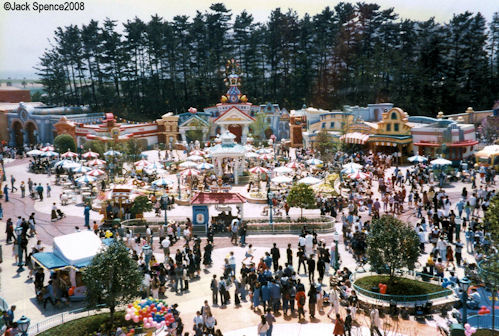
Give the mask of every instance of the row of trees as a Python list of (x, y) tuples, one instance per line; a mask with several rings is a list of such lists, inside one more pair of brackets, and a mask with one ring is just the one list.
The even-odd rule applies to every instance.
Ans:
[(243, 74), (243, 90), (254, 103), (275, 102), (287, 108), (299, 108), (304, 104), (327, 108), (338, 108), (345, 104), (364, 104), (389, 100), (413, 114), (434, 115), (440, 110), (449, 113), (464, 111), (468, 105), (478, 109), (489, 109), (497, 97), (498, 87), (499, 12), (489, 24), (480, 13), (456, 13), (448, 23), (438, 23), (432, 18), (426, 21), (400, 19), (394, 8), (382, 9), (376, 4), (363, 3), (351, 4), (342, 2), (315, 15), (299, 17), (295, 11), (276, 9), (271, 12), (266, 22), (257, 22), (245, 11), (235, 15), (221, 3), (213, 4), (204, 12), (198, 11), (194, 17), (179, 15), (168, 21), (157, 14), (146, 23), (137, 17), (121, 24), (109, 19), (102, 22), (93, 21), (81, 26), (58, 27), (52, 39), (52, 47), (44, 52), (37, 67), (46, 91), (46, 101), (55, 104), (89, 104), (97, 110), (113, 111), (121, 116), (135, 119), (156, 117), (167, 111), (184, 112), (190, 106), (203, 107), (215, 104), (225, 89), (223, 80), (225, 60), (232, 58), (239, 60)]

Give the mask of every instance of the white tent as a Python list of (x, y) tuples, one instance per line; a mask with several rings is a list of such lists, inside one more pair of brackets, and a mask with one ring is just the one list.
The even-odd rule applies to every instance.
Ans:
[(278, 184), (283, 183), (290, 183), (292, 182), (292, 178), (291, 177), (280, 175), (282, 176), (278, 176), (271, 179), (271, 182)]
[(81, 267), (86, 266), (90, 263), (95, 255), (100, 251), (103, 246), (101, 239), (90, 230), (84, 230), (86, 231), (77, 232), (66, 235), (55, 237), (53, 240), (53, 250), (55, 254), (69, 265)]
[(308, 185), (312, 185), (317, 184), (321, 182), (322, 182), (322, 180), (312, 176), (308, 176), (304, 178), (303, 178), (298, 181), (298, 183), (303, 183)]

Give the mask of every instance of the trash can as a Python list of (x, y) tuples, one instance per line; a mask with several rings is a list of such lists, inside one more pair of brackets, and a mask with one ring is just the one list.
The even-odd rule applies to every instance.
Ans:
[(453, 336), (465, 336), (465, 331), (464, 327), (460, 324), (459, 324), (455, 323), (457, 324), (452, 324), (450, 327), (450, 335)]

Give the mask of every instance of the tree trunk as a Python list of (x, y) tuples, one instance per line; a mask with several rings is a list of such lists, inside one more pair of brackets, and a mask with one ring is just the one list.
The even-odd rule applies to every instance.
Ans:
[(301, 219), (303, 218), (303, 208), (300, 208), (301, 212), (300, 220)]
[(116, 307), (112, 306), (110, 308), (110, 329), (109, 329), (112, 333), (114, 326), (114, 318), (115, 308)]

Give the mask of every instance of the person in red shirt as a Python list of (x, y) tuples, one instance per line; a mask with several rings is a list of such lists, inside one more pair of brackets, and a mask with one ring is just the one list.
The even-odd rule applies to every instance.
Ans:
[(301, 316), (305, 317), (304, 307), (305, 305), (306, 299), (306, 295), (304, 291), (305, 290), (301, 290), (296, 293), (295, 301), (296, 299), (298, 310), (298, 316), (300, 321), (301, 317)]

